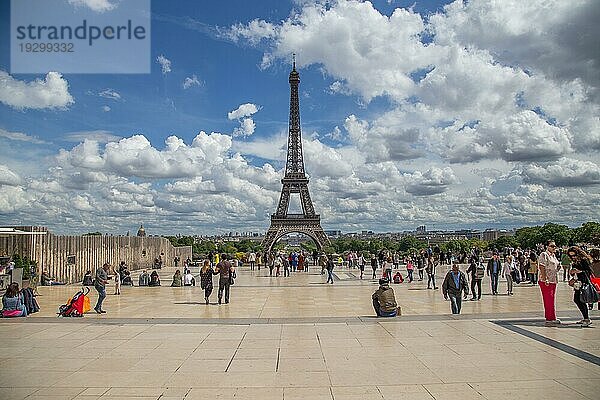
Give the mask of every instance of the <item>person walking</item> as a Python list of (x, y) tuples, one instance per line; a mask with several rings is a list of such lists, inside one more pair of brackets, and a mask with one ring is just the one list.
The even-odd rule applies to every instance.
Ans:
[(388, 256), (383, 263), (382, 270), (383, 268), (383, 278), (390, 282), (392, 281), (392, 274), (393, 264), (392, 257)]
[(466, 278), (464, 273), (460, 271), (457, 264), (453, 264), (451, 270), (447, 273), (442, 286), (442, 291), (445, 299), (450, 298), (452, 314), (460, 314), (462, 301), (461, 295), (464, 290), (464, 299), (467, 298), (469, 291)]
[(567, 251), (567, 255), (572, 262), (569, 274), (572, 279), (569, 281), (569, 285), (573, 286), (574, 290), (574, 295), (573, 300), (581, 312), (583, 319), (577, 323), (582, 325), (582, 327), (587, 327), (591, 325), (591, 321), (589, 317), (589, 312), (588, 305), (581, 300), (581, 290), (584, 285), (592, 285), (591, 278), (592, 269), (591, 271), (592, 258), (583, 250), (577, 246), (572, 246)]
[(269, 269), (269, 276), (273, 277), (273, 272), (275, 264), (275, 256), (271, 253), (268, 254), (268, 259), (267, 261)]
[(252, 252), (251, 251), (248, 255), (247, 259), (250, 265), (250, 268), (252, 272), (255, 268), (256, 260), (256, 253)]
[(358, 259), (358, 263), (360, 271), (360, 278), (362, 281), (364, 272), (366, 262), (363, 254), (362, 253)]
[(121, 276), (118, 270), (115, 270), (113, 267), (115, 286), (115, 291), (114, 295), (120, 295), (121, 293)]
[(290, 263), (289, 258), (281, 256), (281, 263), (283, 266), (284, 271), (283, 272), (283, 276), (285, 277), (289, 277), (290, 275)]
[(502, 264), (499, 258), (499, 255), (497, 251), (494, 251), (492, 258), (488, 262), (487, 269), (487, 273), (490, 277), (491, 283), (491, 287), (492, 295), (498, 295), (498, 279), (500, 274), (502, 270)]
[(548, 326), (552, 326), (562, 323), (556, 317), (555, 300), (556, 290), (558, 279), (558, 272), (560, 268), (560, 262), (555, 255), (555, 252), (557, 247), (554, 241), (548, 240), (546, 243), (546, 250), (539, 255), (538, 260), (539, 284), (543, 300), (546, 324)]
[(334, 265), (333, 258), (334, 257), (331, 256), (327, 257), (327, 262), (326, 267), (328, 276), (327, 278), (327, 282), (325, 283), (329, 283), (334, 284), (333, 275), (332, 271), (333, 273)]
[(519, 270), (517, 270), (513, 256), (509, 255), (506, 261), (503, 266), (502, 272), (506, 280), (507, 284), (507, 295), (513, 295), (513, 274), (515, 273), (520, 274)]
[(376, 271), (378, 266), (378, 262), (377, 258), (375, 254), (371, 255), (371, 260), (370, 260), (373, 273), (372, 275), (372, 279), (375, 279), (376, 277)]
[(417, 266), (419, 278), (419, 281), (423, 281), (424, 274), (425, 262), (426, 258), (424, 256), (424, 252), (420, 252), (422, 253), (417, 256)]
[(389, 281), (383, 278), (379, 280), (379, 288), (374, 292), (372, 296), (373, 306), (377, 316), (380, 317), (393, 317), (397, 316), (398, 312), (398, 306), (395, 298), (394, 291), (389, 285)]
[(275, 276), (278, 277), (280, 276), (280, 269), (282, 265), (282, 261), (285, 256), (282, 254), (280, 254), (275, 257), (275, 259), (274, 264), (276, 272)]
[(529, 278), (530, 282), (533, 286), (537, 284), (538, 268), (537, 254), (533, 251), (532, 250), (529, 254), (529, 260), (528, 258), (529, 268), (528, 270), (529, 274)]
[(414, 267), (410, 258), (408, 258), (407, 263), (407, 267), (406, 265), (409, 282), (409, 283), (413, 282), (413, 273)]
[(214, 271), (209, 260), (205, 260), (201, 269), (200, 270), (200, 285), (204, 292), (205, 303), (208, 305), (209, 303), (209, 298), (212, 292), (213, 288), (213, 277)]
[(230, 288), (231, 280), (235, 275), (235, 269), (227, 258), (227, 254), (222, 254), (221, 260), (217, 265), (215, 270), (215, 274), (219, 274), (218, 304), (221, 304), (223, 299), (223, 292), (225, 296), (225, 304), (229, 304), (230, 294)]
[(297, 272), (298, 268), (298, 254), (295, 252), (294, 252), (289, 256), (288, 261), (290, 261), (293, 272)]
[(94, 309), (97, 312), (95, 313), (102, 314), (107, 312), (102, 309), (102, 304), (106, 296), (106, 285), (109, 279), (108, 274), (110, 267), (110, 263), (105, 263), (102, 267), (97, 269), (94, 284), (94, 286), (98, 293), (99, 297), (95, 306)]
[(476, 301), (481, 299), (481, 288), (482, 280), (485, 274), (485, 269), (483, 265), (482, 260), (478, 260), (477, 256), (473, 255), (471, 258), (469, 267), (466, 272), (470, 274), (471, 286), (471, 290), (472, 296), (471, 301)]
[(438, 288), (435, 283), (435, 279), (436, 267), (433, 255), (427, 259), (427, 261), (426, 272), (428, 276), (428, 289), (432, 289), (437, 290)]

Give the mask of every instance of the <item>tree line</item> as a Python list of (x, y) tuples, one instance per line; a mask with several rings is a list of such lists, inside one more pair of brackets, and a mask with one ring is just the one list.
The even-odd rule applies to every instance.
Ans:
[[(537, 244), (544, 243), (548, 240), (554, 240), (558, 246), (565, 246), (579, 244), (590, 244), (594, 246), (600, 246), (600, 222), (587, 222), (576, 228), (569, 228), (568, 226), (554, 223), (547, 223), (541, 226), (523, 227), (516, 230), (514, 236), (502, 236), (492, 241), (486, 241), (478, 239), (452, 240), (438, 245), (441, 251), (454, 253), (467, 252), (474, 247), (484, 250), (503, 249), (507, 247), (535, 248)], [(381, 250), (395, 251), (403, 254), (427, 248), (428, 243), (413, 236), (405, 236), (398, 239), (384, 238), (363, 239), (342, 237), (331, 241), (331, 246), (326, 246), (325, 253), (342, 253), (350, 251), (377, 253)], [(192, 251), (196, 256), (210, 253), (208, 252), (233, 254), (238, 253), (259, 252), (263, 251), (259, 242), (244, 239), (236, 242), (204, 240), (196, 241), (190, 236), (166, 236), (174, 246), (192, 246)], [(301, 248), (310, 253), (317, 248), (310, 240), (301, 243)], [(280, 242), (275, 245), (275, 249), (283, 249), (286, 245)]]

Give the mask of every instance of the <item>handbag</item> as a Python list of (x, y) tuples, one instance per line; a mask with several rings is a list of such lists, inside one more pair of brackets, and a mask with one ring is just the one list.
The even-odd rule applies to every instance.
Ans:
[(23, 311), (21, 310), (3, 310), (2, 312), (2, 316), (5, 317), (18, 317), (22, 315)]
[(583, 284), (580, 290), (579, 298), (581, 302), (589, 304), (596, 303), (600, 300), (600, 296), (593, 285), (588, 282)]

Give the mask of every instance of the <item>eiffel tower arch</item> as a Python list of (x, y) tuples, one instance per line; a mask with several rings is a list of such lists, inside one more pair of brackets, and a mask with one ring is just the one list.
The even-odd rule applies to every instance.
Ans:
[[(324, 245), (331, 243), (320, 225), (320, 215), (315, 213), (314, 207), (310, 196), (308, 186), (309, 180), (306, 176), (304, 166), (302, 149), (298, 89), (300, 79), (295, 67), (295, 57), (294, 55), (293, 68), (289, 75), (290, 93), (290, 111), (287, 156), (285, 174), (282, 180), (282, 190), (277, 209), (271, 217), (271, 224), (262, 243), (264, 249), (269, 252), (274, 244), (282, 237), (290, 233), (298, 233), (305, 234), (313, 240), (320, 251)], [(299, 194), (302, 210), (302, 214), (289, 214), (289, 207), (291, 194)]]

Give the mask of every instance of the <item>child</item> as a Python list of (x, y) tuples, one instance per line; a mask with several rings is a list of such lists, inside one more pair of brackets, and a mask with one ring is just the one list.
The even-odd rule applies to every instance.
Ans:
[(115, 287), (115, 291), (114, 295), (119, 295), (121, 294), (120, 290), (121, 286), (121, 281), (119, 273), (117, 270), (113, 270), (114, 272)]

